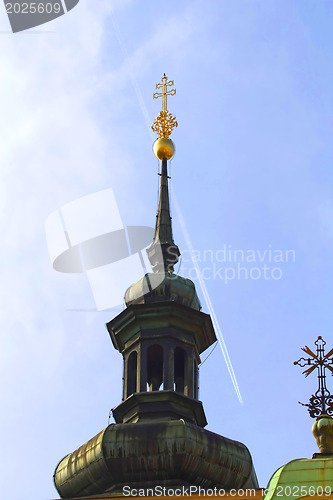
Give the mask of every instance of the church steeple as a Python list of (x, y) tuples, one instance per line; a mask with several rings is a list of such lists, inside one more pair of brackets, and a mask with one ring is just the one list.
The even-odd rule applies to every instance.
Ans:
[(172, 231), (172, 224), (171, 220), (168, 183), (167, 161), (173, 157), (175, 146), (169, 137), (174, 127), (178, 126), (176, 119), (167, 109), (167, 96), (177, 94), (175, 89), (168, 90), (168, 87), (175, 85), (173, 81), (168, 81), (165, 73), (162, 79), (162, 83), (156, 85), (156, 89), (162, 89), (161, 93), (157, 92), (152, 96), (155, 98), (162, 97), (162, 109), (151, 128), (159, 135), (159, 139), (155, 141), (153, 149), (157, 158), (161, 160), (161, 175), (158, 210), (154, 237), (153, 242), (149, 249), (147, 250), (148, 256), (154, 272), (172, 272), (180, 254), (178, 246), (174, 243)]
[(154, 272), (173, 272), (175, 264), (177, 263), (180, 252), (178, 246), (174, 243), (172, 231), (172, 226), (170, 210), (168, 184), (167, 163), (167, 159), (163, 158), (161, 162), (161, 175), (159, 199), (158, 211), (156, 219), (156, 224), (153, 242), (147, 251), (148, 256)]
[(115, 348), (122, 353), (124, 361), (123, 394), (123, 402), (113, 409), (113, 416), (118, 424), (151, 421), (159, 418), (168, 420), (183, 419), (201, 427), (207, 424), (202, 404), (198, 399), (198, 366), (200, 362), (200, 354), (216, 341), (216, 338), (210, 317), (200, 311), (201, 307), (192, 281), (172, 273), (180, 252), (173, 239), (168, 187), (167, 162), (174, 154), (174, 146), (169, 136), (172, 130), (177, 124), (175, 117), (167, 111), (167, 95), (174, 95), (176, 91), (167, 89), (174, 84), (163, 74), (162, 83), (155, 86), (163, 92), (154, 94), (155, 98), (162, 96), (162, 110), (156, 119), (152, 127), (160, 136), (154, 145), (154, 153), (161, 162), (161, 177), (158, 209), (154, 239), (147, 252), (154, 272), (148, 273), (125, 292), (126, 310), (106, 325)]
[(198, 367), (201, 361), (200, 355), (217, 340), (210, 316), (202, 312), (193, 281), (173, 274), (173, 268), (178, 259), (179, 250), (173, 239), (169, 201), (167, 163), (174, 154), (174, 146), (169, 137), (177, 122), (167, 109), (167, 95), (175, 95), (175, 89), (167, 90), (173, 85), (164, 74), (161, 84), (156, 86), (162, 93), (155, 93), (154, 97), (162, 97), (162, 110), (152, 126), (159, 136), (154, 145), (154, 152), (161, 162), (161, 179), (159, 203), (154, 240), (147, 252), (154, 272), (148, 273), (125, 292), (126, 308), (106, 325), (112, 342), (123, 358), (123, 400), (112, 411), (115, 422), (61, 461), (56, 468), (54, 479), (57, 490), (62, 498), (73, 498), (112, 493), (121, 494), (126, 484), (147, 490), (153, 486), (174, 487), (194, 485), (203, 488), (221, 488), (226, 489), (257, 488), (258, 484), (249, 451), (243, 444), (205, 430), (207, 423), (202, 403), (198, 396)]

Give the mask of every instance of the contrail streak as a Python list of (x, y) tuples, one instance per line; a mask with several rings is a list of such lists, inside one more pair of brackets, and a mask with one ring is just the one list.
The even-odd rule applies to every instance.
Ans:
[[(243, 404), (242, 398), (238, 384), (226, 345), (212, 304), (204, 281), (200, 272), (200, 269), (196, 261), (193, 257), (193, 248), (185, 222), (173, 189), (173, 199), (177, 214), (184, 234), (187, 247), (190, 252), (191, 258), (197, 274), (200, 286), (206, 302), (207, 307), (213, 323), (221, 350), (233, 385), (238, 398), (241, 404)], [(122, 52), (125, 61), (126, 61), (129, 74), (136, 96), (146, 124), (149, 135), (152, 141), (154, 140), (154, 136), (152, 132), (151, 125), (152, 122), (150, 118), (149, 113), (138, 84), (133, 73), (130, 69), (130, 59), (121, 35), (119, 27), (113, 14), (111, 14), (111, 18), (118, 42)]]
[(212, 304), (204, 281), (201, 274), (199, 266), (195, 258), (193, 258), (194, 253), (192, 243), (181, 211), (175, 195), (174, 188), (173, 190), (173, 199), (179, 221), (182, 228), (186, 243), (191, 255), (192, 262), (195, 268), (198, 279), (214, 326), (216, 331), (219, 344), (231, 379), (240, 403), (243, 404), (242, 398), (236, 377), (233, 368), (225, 342)]
[(140, 89), (135, 77), (133, 73), (130, 68), (130, 59), (127, 50), (123, 41), (119, 27), (115, 19), (114, 14), (111, 13), (111, 17), (116, 36), (123, 55), (123, 57), (127, 64), (127, 67), (130, 78), (141, 110), (148, 129), (150, 138), (153, 142), (155, 138), (152, 131), (151, 126), (152, 121), (151, 120), (146, 106)]

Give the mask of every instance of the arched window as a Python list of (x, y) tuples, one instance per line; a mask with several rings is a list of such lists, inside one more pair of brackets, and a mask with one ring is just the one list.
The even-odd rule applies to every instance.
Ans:
[(184, 394), (185, 378), (185, 352), (182, 348), (178, 347), (176, 347), (174, 353), (174, 380), (175, 390), (176, 392)]
[(147, 352), (147, 378), (149, 389), (149, 391), (158, 391), (163, 382), (163, 349), (160, 345), (156, 344), (151, 346), (150, 346)]
[(129, 396), (137, 391), (137, 352), (133, 351), (130, 355), (128, 359), (127, 366), (127, 397), (130, 397)]
[(193, 363), (193, 390), (194, 398), (197, 399), (198, 399), (198, 369), (197, 362), (194, 358)]

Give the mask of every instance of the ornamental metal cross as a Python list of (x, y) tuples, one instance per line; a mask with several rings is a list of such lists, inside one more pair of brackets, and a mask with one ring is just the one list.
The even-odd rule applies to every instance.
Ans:
[(309, 404), (299, 403), (304, 406), (307, 406), (309, 413), (312, 418), (318, 417), (320, 415), (333, 415), (333, 397), (328, 390), (326, 386), (326, 368), (333, 374), (333, 348), (325, 355), (325, 347), (326, 343), (320, 335), (318, 338), (315, 342), (317, 353), (313, 353), (309, 347), (305, 346), (302, 350), (311, 357), (309, 358), (301, 358), (293, 363), (302, 367), (310, 365), (311, 366), (302, 372), (306, 377), (317, 368), (318, 372), (318, 390), (309, 398)]
[(173, 89), (168, 91), (167, 88), (168, 86), (172, 86), (174, 85), (174, 81), (168, 81), (166, 74), (164, 72), (164, 74), (162, 78), (162, 83), (156, 84), (156, 89), (162, 89), (161, 93), (156, 92), (153, 94), (153, 98), (156, 99), (160, 97), (162, 97), (162, 112), (167, 112), (167, 95), (175, 95), (176, 93), (176, 89)]
[(162, 89), (162, 93), (156, 92), (153, 94), (153, 98), (156, 99), (162, 96), (162, 110), (156, 118), (152, 126), (152, 130), (157, 133), (160, 138), (168, 139), (172, 132), (173, 128), (178, 126), (175, 116), (168, 112), (167, 107), (167, 95), (176, 95), (176, 89), (168, 90), (168, 86), (169, 87), (174, 85), (174, 81), (168, 81), (167, 77), (164, 72), (162, 79), (162, 83), (156, 84), (156, 89)]

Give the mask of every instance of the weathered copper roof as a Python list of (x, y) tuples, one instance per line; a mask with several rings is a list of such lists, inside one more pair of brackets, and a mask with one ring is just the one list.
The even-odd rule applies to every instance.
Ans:
[(150, 421), (179, 420), (180, 416), (183, 420), (205, 428), (207, 422), (203, 407), (202, 402), (198, 400), (170, 390), (164, 390), (162, 391), (152, 391), (133, 394), (112, 410), (113, 417), (117, 423), (132, 423)]
[(125, 302), (127, 306), (134, 304), (140, 304), (164, 301), (167, 300), (174, 301), (197, 310), (201, 309), (200, 301), (197, 295), (194, 283), (190, 279), (184, 278), (173, 273), (147, 273), (137, 282), (128, 288), (125, 294)]
[(279, 500), (304, 497), (319, 497), (328, 498), (327, 491), (333, 492), (333, 455), (328, 457), (309, 459), (299, 459), (293, 460), (278, 469), (271, 478), (268, 484), (264, 500)]
[(57, 489), (62, 498), (72, 498), (121, 491), (124, 485), (147, 488), (154, 485), (199, 485), (203, 488), (219, 487), (224, 489), (257, 488), (258, 484), (249, 451), (243, 444), (226, 438), (181, 420), (176, 421), (140, 423), (132, 424), (112, 424), (85, 444), (62, 460), (55, 471), (54, 481)]

